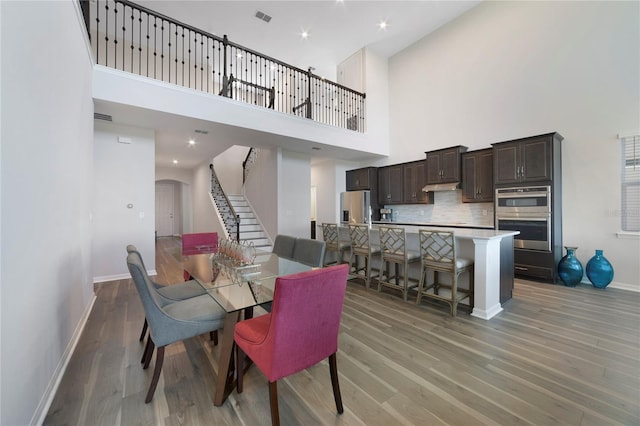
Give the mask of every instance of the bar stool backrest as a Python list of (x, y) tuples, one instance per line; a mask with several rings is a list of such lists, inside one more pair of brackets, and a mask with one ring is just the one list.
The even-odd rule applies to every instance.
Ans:
[(454, 232), (419, 230), (419, 236), (421, 256), (423, 264), (430, 267), (436, 267), (439, 269), (446, 269), (454, 271), (456, 267), (456, 250)]
[(322, 224), (323, 234), (323, 238), (327, 246), (327, 249), (334, 250), (339, 250), (339, 244), (338, 229), (337, 224), (324, 223)]
[(404, 228), (398, 227), (393, 227), (379, 226), (380, 236), (380, 242), (383, 255), (394, 255), (404, 257), (406, 250), (406, 233)]
[(370, 251), (369, 226), (365, 224), (349, 224), (349, 231), (352, 248), (356, 253), (363, 253), (368, 254)]

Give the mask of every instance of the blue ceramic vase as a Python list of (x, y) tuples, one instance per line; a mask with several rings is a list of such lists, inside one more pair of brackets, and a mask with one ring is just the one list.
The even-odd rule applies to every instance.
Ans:
[(579, 260), (576, 258), (575, 253), (578, 247), (565, 247), (566, 251), (566, 255), (561, 259), (558, 265), (558, 274), (562, 282), (567, 286), (574, 287), (580, 282), (583, 276), (583, 267)]
[(599, 288), (606, 288), (610, 283), (613, 280), (614, 272), (612, 265), (603, 255), (603, 250), (595, 250), (595, 254), (588, 262), (586, 268), (586, 273), (589, 280), (590, 280), (594, 287)]

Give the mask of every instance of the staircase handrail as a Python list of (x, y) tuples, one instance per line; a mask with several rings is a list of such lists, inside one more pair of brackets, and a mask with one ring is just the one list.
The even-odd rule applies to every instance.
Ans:
[(242, 164), (243, 172), (243, 186), (247, 179), (250, 170), (252, 165), (254, 164), (258, 154), (259, 150), (255, 147), (251, 147), (247, 153), (246, 157)]

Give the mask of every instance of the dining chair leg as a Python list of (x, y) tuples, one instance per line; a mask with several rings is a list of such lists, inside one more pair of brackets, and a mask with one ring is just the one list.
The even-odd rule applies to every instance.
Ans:
[(145, 318), (141, 334), (139, 340), (141, 342), (143, 341), (146, 334), (147, 328), (148, 327), (148, 323), (146, 317)]
[(146, 359), (147, 359), (148, 352), (151, 344), (151, 338), (149, 338), (145, 346), (142, 357), (140, 362), (143, 364), (144, 364)]
[(144, 403), (149, 403), (153, 398), (157, 385), (161, 371), (164, 357), (164, 352), (165, 346), (157, 347), (156, 356), (156, 361), (153, 375), (151, 383)]
[(149, 367), (152, 357), (155, 346), (154, 342), (152, 340), (150, 335), (147, 342), (147, 348), (143, 357), (144, 362), (143, 369), (147, 369)]
[(244, 354), (242, 350), (239, 345), (235, 345), (236, 359), (236, 363), (237, 365), (236, 370), (237, 377), (236, 381), (236, 385), (237, 393), (239, 394), (243, 392), (243, 378), (244, 368), (243, 364), (244, 358)]
[(343, 414), (343, 407), (339, 385), (338, 375), (337, 370), (337, 360), (336, 353), (329, 356), (329, 361), (330, 373), (335, 401), (338, 414)]
[(269, 395), (271, 411), (272, 426), (280, 426), (279, 417), (278, 403), (277, 390), (277, 381), (269, 382)]

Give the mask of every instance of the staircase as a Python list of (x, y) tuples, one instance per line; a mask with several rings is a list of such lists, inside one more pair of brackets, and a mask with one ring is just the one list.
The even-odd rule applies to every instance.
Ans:
[(235, 212), (240, 218), (240, 241), (252, 242), (255, 248), (259, 250), (271, 251), (272, 247), (270, 242), (254, 214), (246, 199), (243, 195), (226, 195)]

